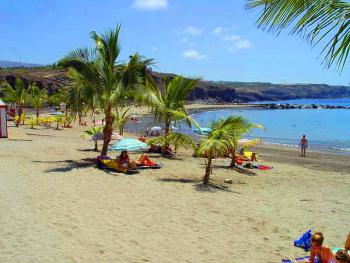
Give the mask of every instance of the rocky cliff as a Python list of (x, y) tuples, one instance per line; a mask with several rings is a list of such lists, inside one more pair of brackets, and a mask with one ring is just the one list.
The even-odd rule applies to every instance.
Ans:
[[(229, 82), (199, 81), (197, 85), (191, 93), (189, 97), (189, 101), (196, 101), (200, 100), (214, 102), (243, 102), (269, 100), (281, 100), (305, 98), (333, 98), (350, 97), (350, 87), (346, 86), (333, 86), (322, 84), (278, 84), (250, 82)], [(26, 83), (35, 82), (39, 87), (47, 89), (50, 94), (61, 88), (67, 86), (68, 80), (65, 69), (56, 69), (49, 67), (42, 67), (40, 68), (0, 69), (0, 81), (6, 81), (13, 85), (16, 77), (21, 77)], [(164, 78), (171, 78), (176, 75), (170, 74), (154, 72), (150, 72), (157, 83), (164, 88)]]

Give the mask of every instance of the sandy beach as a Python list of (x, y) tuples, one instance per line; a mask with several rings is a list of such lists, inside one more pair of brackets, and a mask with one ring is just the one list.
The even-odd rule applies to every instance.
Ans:
[[(10, 127), (9, 132), (14, 140), (0, 139), (0, 262), (194, 262), (280, 262), (282, 257), (307, 255), (303, 250), (293, 247), (293, 240), (310, 228), (324, 232), (327, 246), (342, 246), (350, 227), (350, 173), (350, 157), (324, 153), (312, 152), (305, 158), (301, 158), (297, 149), (262, 145), (255, 149), (259, 152), (259, 163), (274, 167), (268, 171), (253, 170), (235, 171), (226, 168), (230, 159), (215, 159), (212, 180), (221, 187), (205, 191), (199, 182), (204, 173), (203, 160), (191, 157), (191, 152), (184, 150), (171, 160), (153, 154), (151, 158), (165, 165), (160, 170), (144, 170), (138, 175), (126, 175), (96, 169), (94, 159), (98, 154), (92, 151), (93, 142), (80, 138), (85, 127), (76, 127), (72, 129), (57, 130), (39, 127), (33, 130), (24, 125), (18, 128)], [(233, 179), (233, 184), (224, 184), (224, 179)]]

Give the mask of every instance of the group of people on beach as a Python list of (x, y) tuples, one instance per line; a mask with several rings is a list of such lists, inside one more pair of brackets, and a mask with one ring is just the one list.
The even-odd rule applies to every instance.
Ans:
[(349, 253), (350, 249), (350, 233), (348, 234), (344, 247), (344, 249), (339, 249), (334, 255), (332, 251), (329, 247), (323, 245), (324, 239), (323, 233), (321, 232), (316, 232), (312, 234), (311, 239), (311, 246), (310, 259), (308, 263), (350, 263), (350, 257)]

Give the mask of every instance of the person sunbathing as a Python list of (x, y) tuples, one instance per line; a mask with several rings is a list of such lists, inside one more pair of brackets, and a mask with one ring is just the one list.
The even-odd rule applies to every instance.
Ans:
[(350, 263), (350, 256), (346, 250), (338, 250), (335, 255), (335, 263)]
[(126, 151), (122, 151), (120, 155), (116, 158), (116, 163), (117, 161), (118, 166), (129, 169), (135, 169), (136, 167), (136, 162), (133, 161), (129, 159), (128, 152)]
[(146, 141), (146, 137), (142, 135), (138, 138), (139, 141), (144, 142)]
[(324, 237), (322, 233), (320, 232), (315, 232), (311, 237), (311, 246), (310, 259), (309, 263), (325, 263), (334, 262), (334, 256), (330, 248), (326, 246), (323, 246)]
[(164, 150), (163, 155), (165, 155), (172, 156), (174, 153), (169, 144), (166, 144)]
[(344, 250), (350, 251), (350, 231), (347, 237), (347, 240), (346, 240), (344, 248), (346, 249)]
[(150, 160), (147, 154), (143, 153), (145, 154), (141, 154), (139, 161), (136, 162), (138, 166), (152, 166), (156, 164)]

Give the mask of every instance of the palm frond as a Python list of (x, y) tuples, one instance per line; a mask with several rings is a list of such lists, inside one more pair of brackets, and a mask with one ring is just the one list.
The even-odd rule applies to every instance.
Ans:
[(258, 26), (271, 32), (279, 33), (286, 28), (292, 27), (291, 33), (300, 35), (313, 45), (326, 43), (322, 50), (326, 67), (329, 67), (334, 64), (342, 71), (349, 55), (350, 45), (350, 2), (339, 0), (325, 1), (327, 0), (247, 0), (246, 8), (251, 9), (259, 9), (261, 12), (259, 19), (257, 21)]

